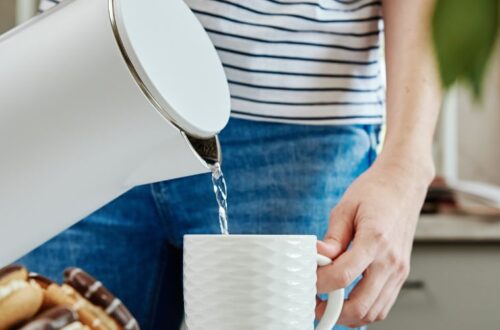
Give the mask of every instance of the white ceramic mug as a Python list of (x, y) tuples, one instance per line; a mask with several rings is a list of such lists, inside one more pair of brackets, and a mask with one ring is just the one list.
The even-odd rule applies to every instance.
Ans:
[[(314, 326), (316, 295), (316, 274), (317, 266), (324, 266), (331, 263), (330, 259), (317, 254), (316, 244), (317, 240), (315, 236), (303, 235), (185, 235), (184, 240), (184, 294), (187, 329), (192, 330), (312, 330)], [(329, 293), (327, 310), (315, 330), (331, 330), (339, 317), (344, 299), (344, 289)]]

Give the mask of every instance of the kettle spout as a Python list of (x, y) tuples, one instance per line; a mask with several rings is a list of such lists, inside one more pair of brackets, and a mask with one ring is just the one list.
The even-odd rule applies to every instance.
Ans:
[(168, 140), (168, 146), (164, 144), (159, 144), (149, 151), (147, 156), (140, 163), (132, 173), (125, 181), (125, 185), (127, 189), (140, 185), (184, 177), (204, 173), (208, 173), (214, 164), (221, 161), (221, 150), (219, 140), (217, 136), (205, 139), (194, 137), (180, 131), (175, 139)]
[(209, 166), (222, 162), (220, 142), (217, 136), (210, 138), (206, 139), (198, 138), (183, 133), (196, 154), (200, 156), (207, 164)]

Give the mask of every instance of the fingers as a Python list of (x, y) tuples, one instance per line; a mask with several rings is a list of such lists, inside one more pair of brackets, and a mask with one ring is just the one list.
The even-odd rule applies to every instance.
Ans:
[(362, 279), (356, 286), (350, 294), (348, 300), (346, 300), (339, 322), (339, 323), (358, 327), (369, 323), (364, 321), (372, 312), (374, 304), (379, 300), (379, 296), (383, 294), (383, 290), (386, 286), (390, 285), (391, 273), (386, 271), (385, 266), (381, 263), (375, 263), (369, 267), (363, 275)]
[(394, 304), (405, 281), (408, 277), (410, 272), (410, 255), (401, 255), (393, 252), (388, 255), (386, 262), (392, 267), (393, 272), (391, 278), (373, 306), (369, 316), (367, 316), (367, 320), (372, 322), (377, 321), (384, 320)]
[(389, 296), (388, 300), (384, 302), (381, 303), (381, 306), (384, 306), (381, 311), (378, 315), (376, 319), (379, 321), (384, 320), (386, 319), (390, 311), (394, 305), (398, 297), (402, 287), (405, 281), (401, 281), (401, 282), (396, 288), (393, 294)]
[(401, 287), (408, 276), (409, 272), (409, 259), (391, 249), (385, 253), (383, 258), (379, 259), (368, 268), (364, 275), (363, 279), (353, 291), (345, 305), (339, 322), (347, 325), (351, 327), (358, 327), (385, 319), (396, 300)]
[(365, 321), (370, 323), (383, 320), (385, 319), (396, 301), (397, 297), (406, 278), (400, 274), (396, 272), (392, 277), (390, 281), (388, 281), (382, 292), (373, 305), (369, 314), (365, 316)]
[(352, 205), (347, 202), (341, 201), (338, 206), (333, 209), (330, 215), (330, 221), (329, 228), (325, 236), (324, 241), (329, 247), (327, 256), (333, 259), (337, 257), (341, 253), (346, 250), (353, 236), (354, 228), (353, 221), (356, 214), (357, 205)]
[(351, 249), (342, 254), (330, 265), (318, 269), (318, 283), (317, 281), (318, 292), (323, 293), (329, 292), (341, 288), (345, 288), (350, 284), (366, 270), (374, 260), (377, 253), (380, 248), (382, 236), (375, 230), (370, 229), (370, 227), (360, 227), (354, 238)]
[[(396, 301), (400, 290), (404, 282), (405, 278), (395, 274), (390, 276), (384, 275), (387, 272), (379, 272), (381, 265), (369, 267), (363, 276), (363, 278), (350, 294), (349, 299), (344, 302), (342, 313), (337, 324), (342, 324), (352, 328), (358, 328), (385, 319)], [(316, 303), (315, 316), (317, 320), (321, 319), (326, 308), (327, 301), (323, 301), (316, 297)]]
[(319, 254), (329, 257), (330, 259), (334, 259), (338, 254), (338, 247), (319, 240), (317, 242), (317, 250)]

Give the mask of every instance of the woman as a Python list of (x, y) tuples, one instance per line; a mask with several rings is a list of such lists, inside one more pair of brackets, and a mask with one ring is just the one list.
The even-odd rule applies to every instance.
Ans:
[[(185, 0), (210, 35), (224, 65), (231, 89), (233, 118), (220, 136), (229, 191), (230, 232), (277, 234), (306, 233), (325, 238), (318, 246), (320, 252), (336, 259), (335, 263), (318, 271), (320, 293), (351, 285), (362, 273), (362, 278), (350, 293), (339, 322), (353, 329), (386, 318), (408, 273), (412, 241), (419, 212), (427, 187), (434, 174), (431, 145), (440, 100), (439, 85), (429, 37), (429, 23), (433, 0), (411, 1), (389, 0)], [(217, 210), (208, 175), (192, 177), (135, 188), (24, 258), (22, 262), (42, 273), (53, 274), (70, 264), (84, 267), (107, 283), (135, 313), (144, 329), (178, 329), (182, 316), (182, 236), (187, 233), (218, 233)], [(384, 20), (387, 88), (384, 96), (381, 61), (382, 16)], [(382, 153), (376, 158), (378, 132), (387, 117), (387, 132)], [(56, 0), (42, 0), (41, 12), (56, 4)], [(325, 303), (318, 302), (317, 315), (321, 315)]]

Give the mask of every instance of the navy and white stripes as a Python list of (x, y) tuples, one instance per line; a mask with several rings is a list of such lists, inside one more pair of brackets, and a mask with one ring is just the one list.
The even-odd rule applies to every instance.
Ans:
[[(205, 28), (216, 48), (226, 71), (231, 91), (233, 116), (248, 119), (313, 124), (326, 124), (379, 123), (383, 121), (384, 88), (380, 60), (380, 38), (382, 26), (381, 9), (381, 0), (185, 0)], [(45, 10), (59, 0), (42, 0), (40, 10)]]

